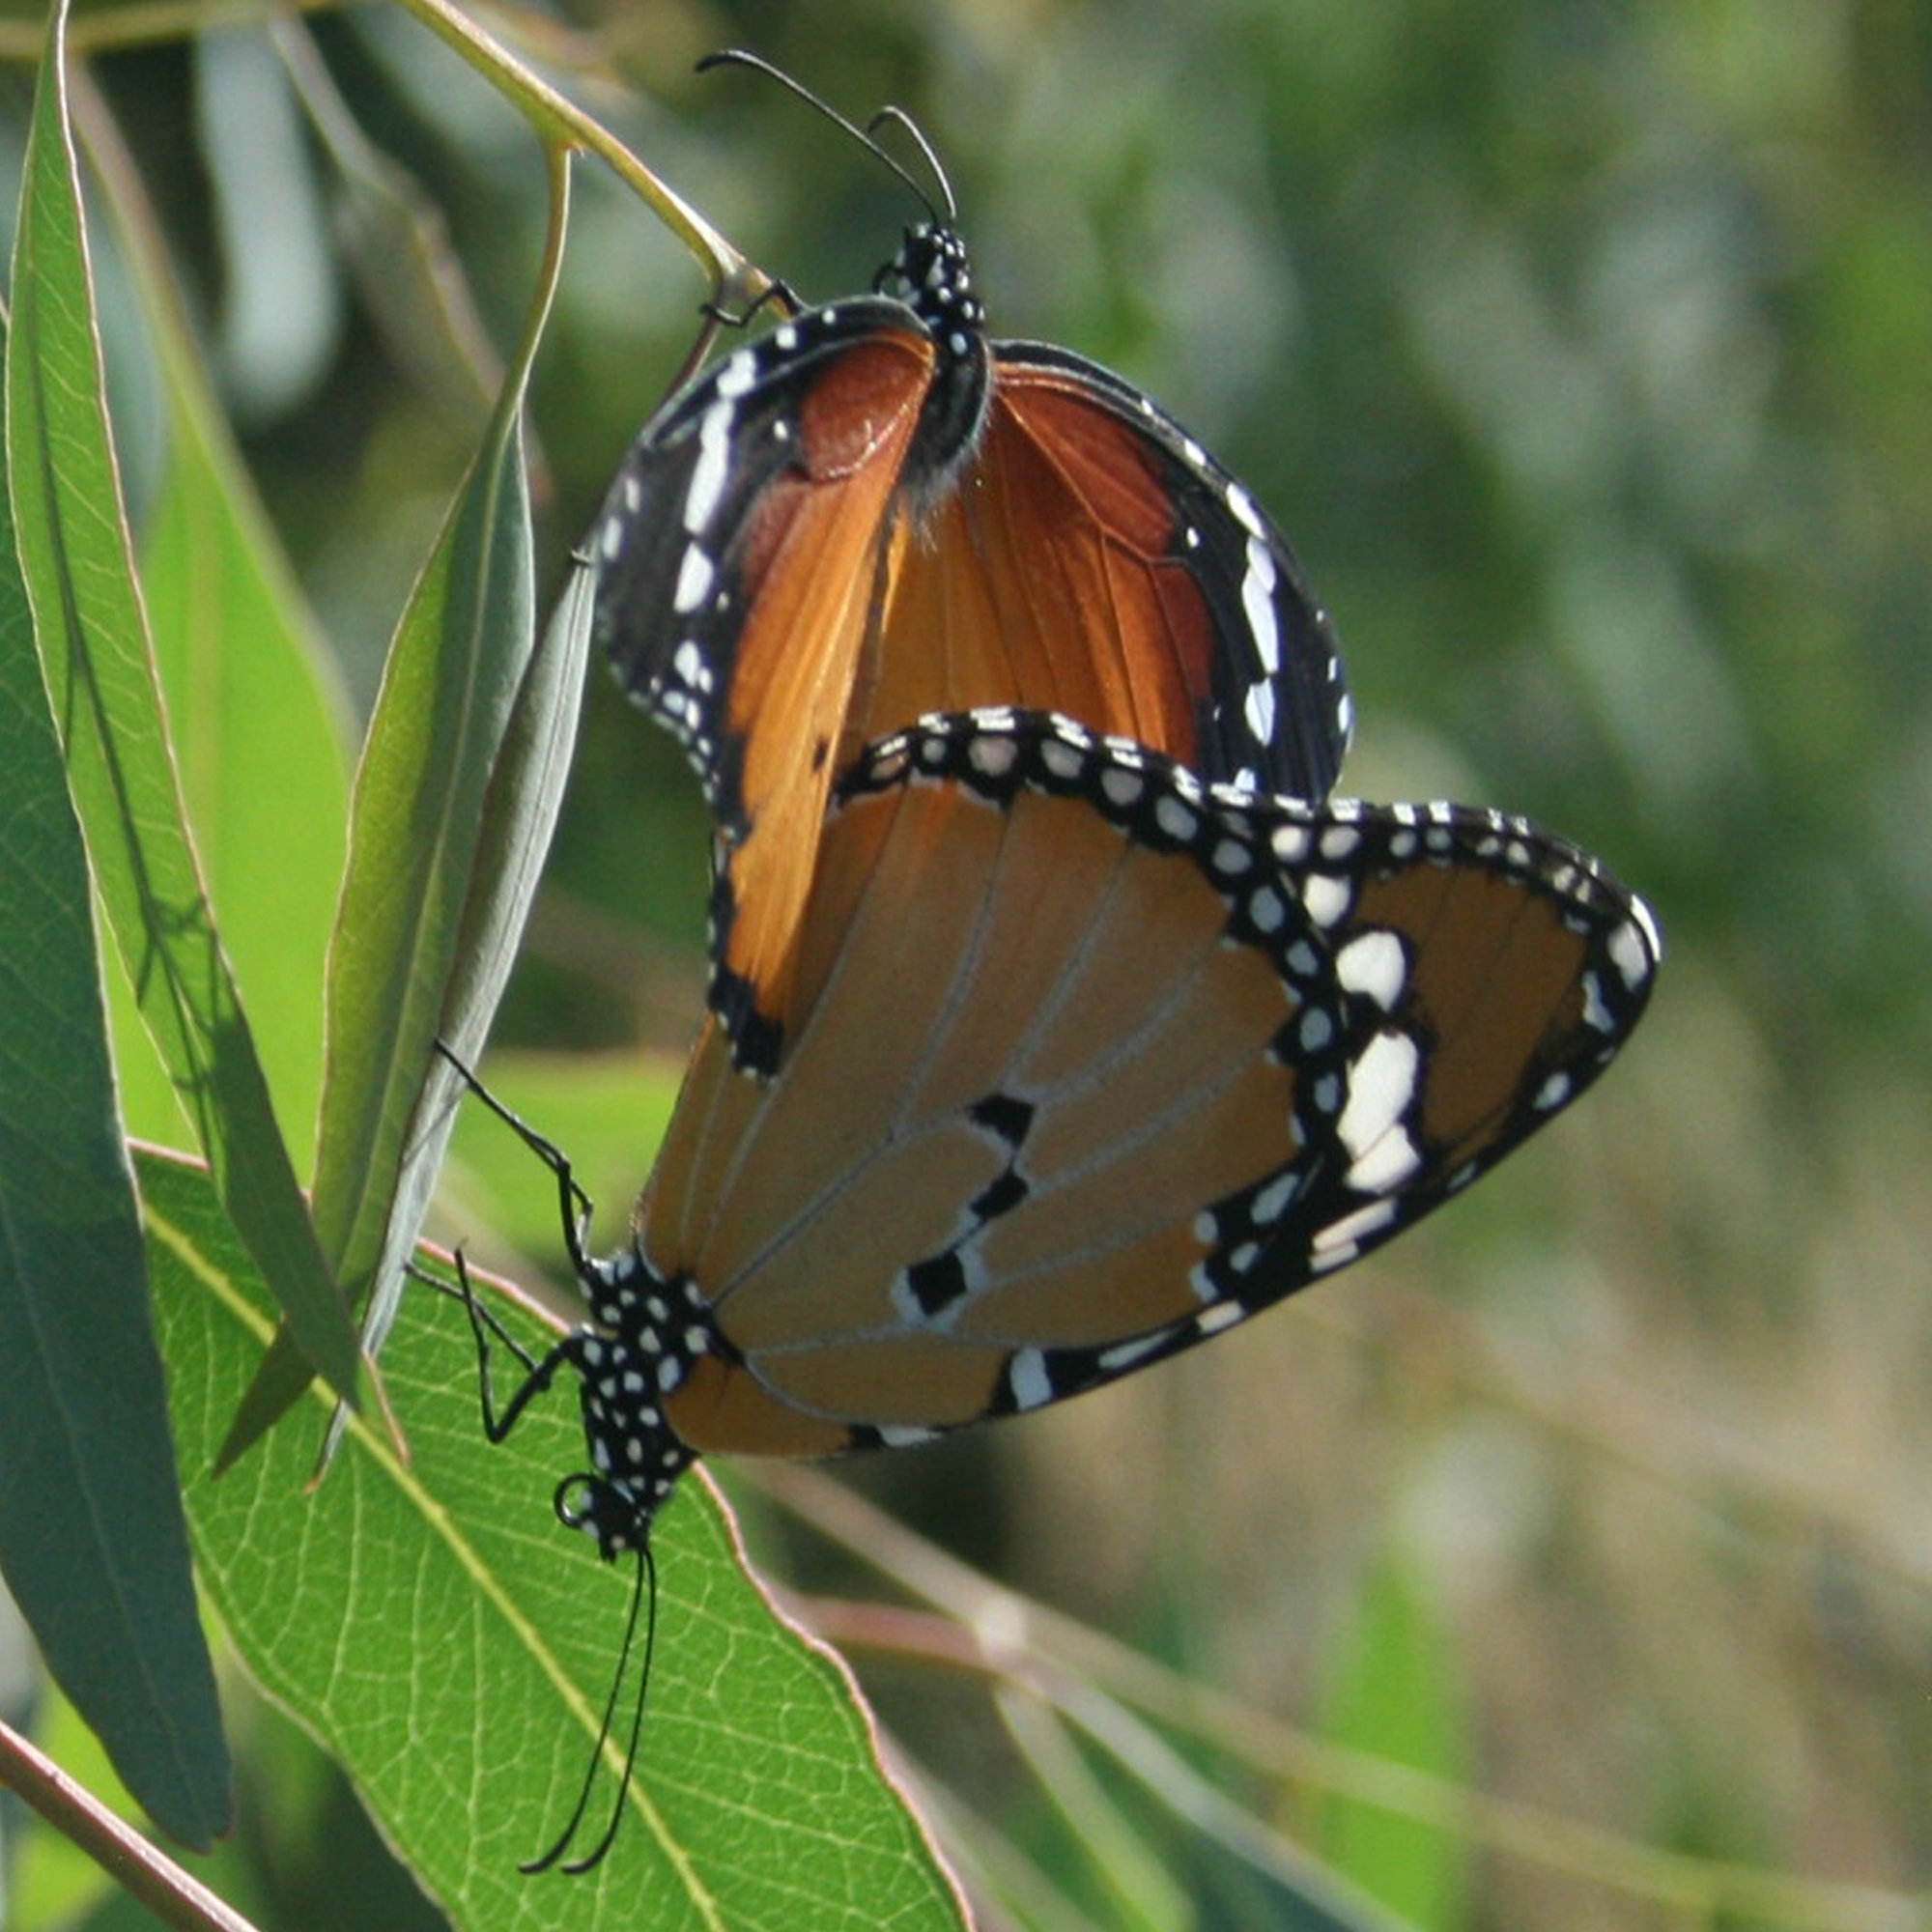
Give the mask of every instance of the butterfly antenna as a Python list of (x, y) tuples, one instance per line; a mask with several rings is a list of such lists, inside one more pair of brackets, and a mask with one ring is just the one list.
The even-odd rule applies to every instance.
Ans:
[[(957, 221), (957, 204), (950, 179), (934, 147), (919, 124), (909, 113), (895, 105), (888, 104), (872, 117), (866, 129), (868, 136), (873, 135), (882, 125), (895, 126), (915, 144), (940, 193), (946, 210), (945, 226), (955, 226)], [(932, 203), (922, 195), (928, 209), (932, 212)]]
[(603, 1750), (611, 1736), (616, 1704), (646, 1595), (650, 1612), (646, 1630), (640, 1676), (617, 1795), (610, 1821), (590, 1853), (558, 1867), (564, 1875), (577, 1876), (592, 1870), (609, 1854), (620, 1828), (639, 1749), (653, 1656), (657, 1612), (657, 1577), (654, 1558), (647, 1544), (640, 1546), (639, 1569), (622, 1644), (597, 1736), (576, 1804), (561, 1834), (544, 1855), (518, 1867), (526, 1875), (537, 1875), (554, 1866), (572, 1841), (586, 1812)]
[[(952, 192), (942, 170), (938, 169), (924, 136), (913, 129), (919, 145), (932, 166), (948, 206), (945, 215), (911, 172), (874, 138), (869, 129), (860, 128), (786, 72), (745, 49), (729, 48), (706, 56), (697, 62), (696, 71), (703, 72), (722, 66), (739, 66), (760, 73), (779, 83), (844, 132), (896, 177), (922, 204), (935, 224), (950, 225), (954, 217)], [(910, 127), (909, 119), (895, 108), (888, 108), (879, 119), (889, 117)]]
[(505, 1123), (554, 1174), (558, 1181), (560, 1209), (566, 1247), (573, 1267), (581, 1280), (590, 1280), (594, 1270), (585, 1247), (594, 1206), (585, 1191), (575, 1179), (570, 1159), (557, 1146), (536, 1130), (490, 1092), (464, 1062), (440, 1037), (434, 1040), (436, 1051), (451, 1065), (469, 1092)]

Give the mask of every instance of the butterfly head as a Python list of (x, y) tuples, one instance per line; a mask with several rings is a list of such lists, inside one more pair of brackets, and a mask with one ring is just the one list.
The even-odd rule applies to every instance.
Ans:
[(904, 301), (923, 323), (943, 355), (953, 360), (967, 360), (978, 352), (985, 325), (984, 307), (974, 288), (970, 259), (964, 242), (953, 229), (936, 221), (923, 221), (906, 229), (899, 250), (874, 280), (877, 291)]

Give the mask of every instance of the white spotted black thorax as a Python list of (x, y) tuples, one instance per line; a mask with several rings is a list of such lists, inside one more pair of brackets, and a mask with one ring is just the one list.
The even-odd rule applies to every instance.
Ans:
[(907, 229), (897, 254), (875, 280), (877, 291), (904, 303), (933, 347), (936, 360), (917, 433), (901, 471), (901, 491), (918, 522), (948, 495), (976, 454), (991, 401), (994, 357), (985, 331), (984, 308), (975, 289), (969, 256), (963, 241), (950, 228), (926, 221)]

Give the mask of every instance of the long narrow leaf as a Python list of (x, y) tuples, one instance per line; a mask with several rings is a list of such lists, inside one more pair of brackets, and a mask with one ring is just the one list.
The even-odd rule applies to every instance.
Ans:
[[(524, 1878), (515, 1865), (538, 1853), (568, 1813), (590, 1758), (636, 1573), (600, 1560), (590, 1540), (565, 1532), (549, 1507), (556, 1480), (583, 1461), (582, 1430), (567, 1389), (531, 1407), (506, 1444), (492, 1448), (480, 1433), (469, 1325), (457, 1302), (420, 1288), (405, 1299), (384, 1356), (385, 1381), (412, 1446), (406, 1465), (380, 1428), (353, 1420), (329, 1482), (304, 1497), (305, 1431), (278, 1431), (223, 1480), (191, 1479), (186, 1499), (200, 1577), (240, 1655), (269, 1690), (337, 1757), (417, 1878), (462, 1925), (755, 1932), (959, 1932), (961, 1910), (922, 1829), (880, 1770), (869, 1727), (837, 1661), (784, 1625), (744, 1573), (729, 1523), (700, 1478), (688, 1479), (660, 1520), (658, 1627), (639, 1767), (613, 1853), (592, 1876)], [(139, 1165), (178, 1433), (191, 1469), (200, 1469), (256, 1360), (271, 1312), (195, 1169), (147, 1156)], [(614, 1770), (600, 1771), (599, 1806), (616, 1798)], [(545, 1331), (511, 1310), (535, 1344)]]
[[(502, 907), (506, 901), (477, 873), (517, 861), (492, 807), (518, 709), (533, 696), (534, 569), (520, 422), (527, 376), (560, 265), (567, 168), (558, 164), (553, 244), (522, 353), (510, 371), (484, 443), (395, 638), (356, 782), (350, 861), (331, 958), (328, 990), (328, 1075), (318, 1157), (317, 1223), (344, 1279), (362, 1289), (382, 1266), (400, 1169), (452, 980), (487, 946), (494, 955), (513, 950), (516, 930), (479, 931), (466, 924), (477, 896)], [(547, 720), (526, 724), (526, 738), (553, 746), (543, 767), (552, 796), (515, 799), (536, 838), (529, 869), (540, 863), (567, 758), (568, 732), (558, 758)], [(570, 659), (581, 668), (582, 641), (561, 634), (563, 690), (544, 683), (534, 696), (575, 709)], [(507, 901), (519, 926), (526, 894)]]
[[(167, 452), (141, 546), (140, 575), (181, 783), (225, 948), (243, 985), (283, 1135), (299, 1166), (311, 1152), (322, 1077), (322, 992), (326, 955), (347, 840), (348, 713), (324, 648), (215, 397), (140, 171), (84, 72), (71, 82), (76, 128), (105, 194), (160, 373)], [(163, 1145), (181, 1141), (182, 1113), (128, 993), (115, 1008), (116, 1067), (128, 1132)]]
[(15, 318), (7, 352), (8, 451), (21, 560), (44, 671), (98, 887), (150, 1030), (210, 1161), (223, 1203), (276, 1293), (304, 1353), (343, 1396), (353, 1399), (360, 1351), (302, 1201), (189, 841), (124, 518), (105, 407), (83, 225), (62, 76), (64, 0), (53, 9), (37, 95), (14, 265)]
[(183, 1841), (205, 1847), (228, 1823), (231, 1783), (213, 1675), (197, 1616), (160, 1365), (150, 1316), (140, 1216), (116, 1108), (88, 870), (42, 677), (6, 496), (0, 494), (0, 1566), (58, 1681), (101, 1739), (126, 1782), (156, 1821)]
[(310, 1159), (323, 1080), (322, 985), (347, 836), (348, 770), (341, 712), (276, 543), (210, 394), (192, 343), (168, 290), (156, 288), (148, 300), (169, 404), (170, 450), (143, 556), (142, 571), (189, 810), (227, 948), (248, 995), (284, 1137), (300, 1164)]
[[(534, 639), (534, 571), (521, 424), (526, 383), (560, 269), (568, 204), (568, 158), (554, 155), (550, 244), (521, 351), (507, 376), (491, 427), (397, 630), (356, 779), (349, 864), (328, 967), (327, 1082), (318, 1149), (315, 1215), (327, 1253), (359, 1306), (371, 1350), (380, 1348), (448, 1135), (453, 1096), (433, 1044), (440, 1036), (473, 1057), (503, 986), (554, 826), (575, 736), (589, 625), (583, 586), (574, 582), (538, 649)], [(293, 1404), (306, 1378), (280, 1337), (221, 1449), (224, 1467)]]
[[(455, 1095), (434, 1041), (476, 1057), (514, 957), (568, 777), (590, 634), (586, 590), (574, 579), (539, 648), (532, 638), (535, 584), (522, 432), (524, 395), (556, 286), (571, 198), (568, 156), (552, 153), (550, 242), (526, 329), (481, 446), (393, 639), (357, 776), (348, 867), (328, 964), (328, 1065), (315, 1166), (315, 1220), (335, 1268), (360, 1307), (370, 1352), (381, 1349), (450, 1130)], [(306, 1378), (284, 1334), (250, 1387), (221, 1451), (224, 1469), (295, 1402)]]

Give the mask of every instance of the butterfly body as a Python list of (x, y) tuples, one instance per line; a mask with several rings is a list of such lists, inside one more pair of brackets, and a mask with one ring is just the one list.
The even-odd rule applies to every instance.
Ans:
[(581, 1373), (592, 1467), (564, 1513), (611, 1552), (638, 1546), (680, 1469), (700, 1452), (814, 1456), (908, 1442), (1064, 1398), (1204, 1341), (1373, 1249), (1483, 1173), (1593, 1082), (1641, 1014), (1661, 949), (1647, 911), (1581, 850), (1503, 813), (1447, 806), (1318, 805), (1205, 783), (1158, 753), (1059, 717), (1002, 709), (930, 717), (867, 748), (838, 784), (800, 940), (778, 1068), (755, 1076), (735, 1063), (721, 1021), (708, 1021), (627, 1248), (583, 1269), (593, 1322), (559, 1347)]
[(670, 402), (629, 451), (586, 544), (597, 574), (596, 629), (623, 682), (684, 743), (718, 820), (712, 1002), (743, 1065), (773, 1066), (805, 895), (832, 782), (865, 746), (918, 716), (1002, 704), (1057, 711), (1171, 755), (1205, 776), (1313, 800), (1327, 795), (1350, 739), (1350, 712), (1333, 631), (1286, 542), (1240, 485), (1133, 385), (1065, 349), (988, 337), (963, 244), (949, 227), (914, 226), (873, 294), (805, 311), (727, 357)]

